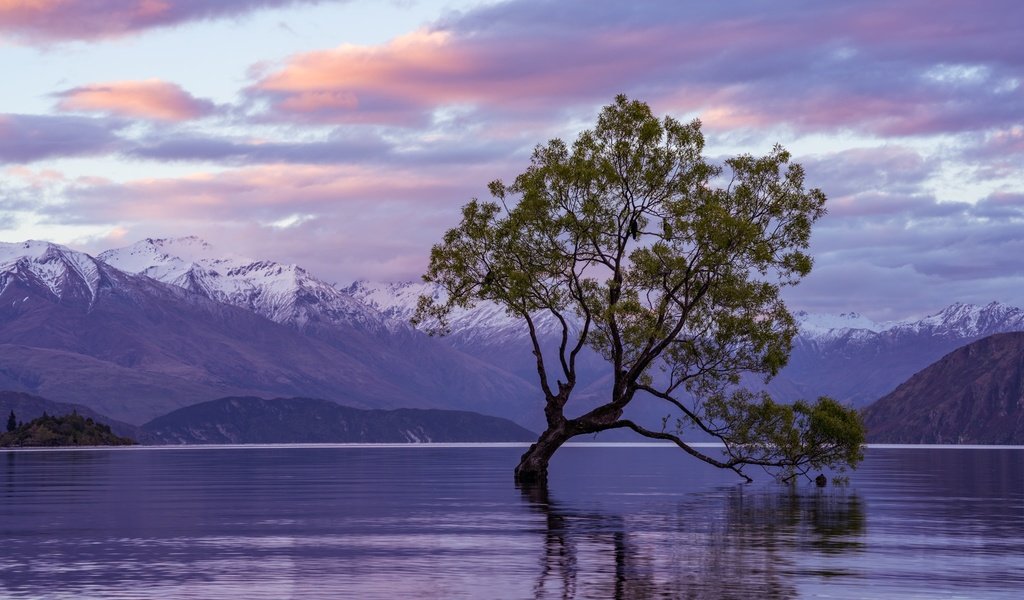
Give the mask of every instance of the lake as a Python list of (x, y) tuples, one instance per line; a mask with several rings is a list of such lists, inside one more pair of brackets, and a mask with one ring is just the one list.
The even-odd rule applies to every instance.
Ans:
[(758, 481), (748, 485), (669, 446), (567, 446), (554, 458), (548, 492), (521, 492), (513, 485), (512, 472), (522, 446), (395, 447), (331, 446), (145, 448), (2, 452), (0, 458), (0, 598), (660, 598), (1019, 598), (1024, 587), (1024, 449), (871, 448), (847, 486), (781, 485), (751, 469)]

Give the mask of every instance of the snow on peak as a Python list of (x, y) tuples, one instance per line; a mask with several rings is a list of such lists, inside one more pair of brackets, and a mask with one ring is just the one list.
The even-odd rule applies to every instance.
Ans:
[(267, 260), (255, 260), (220, 251), (214, 246), (194, 236), (166, 239), (148, 238), (130, 246), (103, 252), (99, 258), (118, 269), (143, 275), (200, 293), (215, 300), (247, 309), (279, 323), (288, 324), (303, 330), (311, 321), (325, 321), (337, 324), (355, 325), (375, 329), (383, 325), (381, 316), (377, 312), (333, 286), (313, 276), (301, 267)]
[(855, 312), (850, 312), (838, 314), (818, 313), (808, 313), (803, 310), (794, 314), (800, 328), (801, 332), (812, 335), (825, 333), (837, 330), (865, 330), (873, 332), (881, 331), (883, 326)]
[(894, 323), (889, 329), (906, 332), (920, 332), (925, 331), (939, 335), (963, 337), (973, 337), (1008, 331), (1016, 331), (1024, 329), (1024, 313), (1021, 309), (996, 302), (992, 302), (984, 306), (957, 302), (934, 314), (919, 320), (907, 320)]
[(343, 291), (373, 307), (389, 318), (407, 321), (414, 315), (420, 295), (429, 295), (436, 299), (442, 299), (443, 295), (437, 286), (421, 282), (384, 283), (361, 280), (353, 283)]
[(800, 312), (794, 314), (800, 327), (801, 335), (807, 338), (822, 339), (839, 337), (854, 331), (862, 337), (885, 333), (898, 334), (910, 334), (925, 333), (938, 336), (970, 338), (1002, 332), (1024, 330), (1024, 310), (996, 302), (992, 302), (984, 306), (957, 302), (936, 313), (925, 317), (878, 323), (854, 313), (835, 315)]
[[(344, 290), (376, 309), (389, 318), (408, 322), (415, 312), (419, 296), (424, 295), (439, 300), (445, 299), (444, 293), (436, 284), (422, 282), (384, 283), (364, 281), (357, 281)], [(449, 317), (451, 335), (465, 340), (490, 338), (496, 341), (507, 338), (516, 338), (526, 335), (525, 325), (519, 318), (508, 314), (504, 308), (493, 302), (483, 301), (468, 309), (455, 307)], [(560, 331), (558, 323), (550, 313), (542, 312), (537, 314), (536, 321), (539, 331), (548, 333)], [(437, 325), (433, 322), (425, 322), (419, 328), (428, 330)]]
[(184, 276), (193, 268), (200, 267), (208, 269), (213, 265), (248, 263), (252, 261), (244, 258), (230, 255), (220, 256), (212, 245), (194, 236), (178, 238), (148, 238), (127, 247), (105, 251), (98, 255), (99, 259), (123, 271), (139, 274), (170, 283)]
[(61, 249), (71, 252), (70, 249), (48, 242), (36, 240), (28, 240), (20, 243), (0, 242), (0, 265), (6, 266), (15, 262), (19, 259), (24, 258), (35, 260), (41, 259), (44, 254), (53, 250), (54, 248)]
[[(58, 244), (35, 240), (14, 243), (0, 242), (0, 274), (13, 272), (22, 269), (44, 285), (58, 298), (63, 298), (67, 294), (72, 292), (86, 297), (91, 302), (95, 301), (101, 281), (101, 275), (99, 265), (93, 257)], [(5, 285), (10, 283), (10, 278), (5, 278)]]

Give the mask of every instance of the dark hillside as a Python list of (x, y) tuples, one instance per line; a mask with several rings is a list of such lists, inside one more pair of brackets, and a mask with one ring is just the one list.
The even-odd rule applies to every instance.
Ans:
[(1004, 444), (1024, 444), (1024, 333), (1004, 333), (987, 337), (952, 352), (913, 376), (893, 391), (864, 410), (869, 442), (881, 443)]
[(142, 429), (157, 443), (177, 444), (313, 443), (406, 443), (429, 442), (498, 442), (533, 441), (535, 434), (508, 420), (470, 412), (426, 409), (362, 410), (344, 406), (325, 400), (302, 398), (281, 398), (270, 400), (253, 397), (228, 397), (183, 408), (145, 424)]

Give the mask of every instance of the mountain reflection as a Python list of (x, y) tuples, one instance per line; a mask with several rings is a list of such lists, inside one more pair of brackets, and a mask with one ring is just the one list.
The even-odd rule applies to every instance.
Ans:
[(850, 574), (838, 569), (811, 566), (797, 559), (802, 550), (823, 555), (857, 552), (862, 548), (865, 519), (864, 504), (856, 494), (838, 487), (828, 490), (737, 486), (708, 494), (683, 497), (671, 512), (653, 513), (608, 512), (575, 508), (572, 503), (556, 500), (545, 487), (520, 488), (528, 507), (543, 517), (546, 529), (539, 569), (533, 592), (536, 598), (612, 597), (621, 598), (791, 598), (797, 596), (796, 578), (830, 580)]

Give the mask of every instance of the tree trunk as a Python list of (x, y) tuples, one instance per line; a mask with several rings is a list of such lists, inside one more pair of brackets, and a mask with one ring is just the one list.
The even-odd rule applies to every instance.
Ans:
[(547, 483), (548, 465), (550, 459), (557, 449), (572, 437), (567, 431), (565, 425), (561, 423), (560, 427), (549, 427), (540, 437), (522, 456), (519, 464), (515, 470), (515, 480), (517, 484), (534, 485), (542, 485)]

